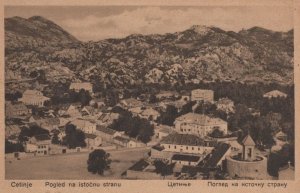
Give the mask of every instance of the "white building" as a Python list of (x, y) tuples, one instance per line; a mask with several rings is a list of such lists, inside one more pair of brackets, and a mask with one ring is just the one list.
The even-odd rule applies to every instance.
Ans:
[(268, 92), (263, 95), (264, 98), (270, 98), (268, 99), (275, 98), (286, 98), (287, 96), (288, 95), (282, 92), (277, 90), (273, 90), (273, 91)]
[(144, 104), (140, 101), (134, 98), (127, 98), (129, 99), (124, 99), (120, 101), (120, 104), (124, 107), (128, 109), (138, 107), (142, 107), (143, 105)]
[(93, 87), (91, 83), (87, 82), (80, 82), (78, 83), (71, 83), (70, 87), (68, 88), (71, 90), (75, 90), (73, 91), (78, 92), (82, 89), (87, 91), (91, 93), (93, 93)]
[(78, 129), (82, 130), (84, 133), (90, 134), (94, 134), (96, 131), (96, 127), (97, 127), (96, 123), (93, 123), (87, 120), (81, 119), (77, 119), (71, 122), (71, 124), (75, 125), (77, 128)]
[(211, 104), (214, 100), (214, 92), (212, 90), (196, 89), (194, 90), (192, 90), (191, 95), (191, 101), (200, 101), (211, 102)]
[(7, 118), (19, 116), (27, 115), (31, 114), (31, 109), (28, 109), (23, 103), (19, 102), (15, 103), (7, 102), (5, 104), (5, 114)]
[(209, 147), (207, 143), (202, 139), (196, 136), (188, 134), (182, 134), (174, 133), (162, 139), (160, 143), (164, 148), (164, 151), (167, 151), (179, 153), (198, 154), (205, 154), (210, 153), (210, 152), (213, 148), (214, 147)]
[(219, 110), (223, 111), (227, 113), (234, 112), (234, 102), (231, 100), (227, 98), (222, 98), (220, 99), (216, 102), (217, 110)]
[[(174, 133), (169, 135), (161, 140), (160, 144), (152, 147), (151, 152), (151, 157), (152, 159), (156, 159), (167, 160), (182, 164), (183, 165), (193, 165), (204, 159), (214, 148), (210, 143), (205, 141), (199, 137), (195, 136), (196, 135)], [(196, 158), (190, 161), (191, 163), (186, 162), (191, 158), (189, 157), (179, 156), (178, 155), (196, 156), (199, 158), (195, 161)], [(182, 161), (178, 158), (182, 157)], [(173, 156), (176, 155), (178, 156), (174, 158)]]
[(228, 126), (227, 127), (227, 122), (219, 118), (212, 118), (208, 116), (195, 113), (188, 113), (186, 114), (181, 116), (177, 118), (176, 119), (174, 123), (175, 125), (175, 129), (178, 133), (189, 134), (198, 135), (196, 136), (204, 137), (206, 136), (213, 131), (213, 130), (218, 129), (224, 133), (222, 134), (227, 134)]
[(51, 143), (51, 139), (48, 135), (44, 134), (40, 135), (37, 135), (32, 137), (26, 142), (25, 147), (25, 152), (33, 152), (37, 154), (35, 155), (49, 155), (50, 147)]
[(50, 100), (50, 98), (43, 96), (42, 92), (35, 90), (26, 90), (23, 94), (22, 98), (21, 98), (18, 100), (22, 102), (26, 105), (32, 105), (42, 107), (44, 106), (44, 102)]

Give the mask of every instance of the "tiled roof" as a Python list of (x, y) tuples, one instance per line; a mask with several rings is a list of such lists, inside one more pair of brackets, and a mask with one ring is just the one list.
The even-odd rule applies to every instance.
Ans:
[(171, 159), (173, 160), (180, 161), (185, 161), (194, 162), (198, 162), (200, 158), (199, 156), (190, 155), (180, 154), (174, 154)]
[(246, 146), (255, 146), (255, 143), (250, 135), (249, 134), (243, 139), (242, 144)]
[(131, 140), (120, 136), (117, 136), (113, 138), (116, 140), (124, 143), (127, 143)]
[(156, 145), (152, 147), (154, 149), (160, 151), (164, 150), (164, 147), (159, 145)]
[(26, 106), (22, 102), (18, 102), (16, 103), (12, 103), (5, 106), (8, 107), (9, 107), (16, 111), (27, 111), (28, 110)]
[(87, 138), (94, 139), (97, 137), (96, 135), (92, 134), (85, 133), (85, 137)]
[(95, 109), (93, 107), (89, 106), (85, 106), (82, 110), (82, 112), (85, 108), (88, 112), (89, 110), (89, 113), (91, 113), (95, 112)]
[(83, 88), (84, 90), (84, 88), (88, 89), (92, 88), (92, 84), (88, 82), (81, 82), (77, 83), (71, 83), (70, 88), (71, 89), (76, 89)]
[(96, 130), (100, 131), (104, 133), (112, 135), (116, 133), (116, 131), (112, 129), (108, 128), (104, 126), (97, 125)]
[(142, 171), (150, 164), (147, 162), (143, 159), (140, 160), (130, 167), (128, 170), (138, 171)]
[(151, 108), (149, 108), (145, 109), (142, 113), (142, 115), (146, 115), (144, 116), (149, 115), (157, 115), (161, 114), (157, 111)]
[(175, 134), (171, 134), (166, 137), (162, 139), (161, 144), (173, 144), (180, 145), (197, 146), (203, 146), (205, 145), (204, 140), (196, 136), (188, 134), (183, 134), (173, 133)]
[(40, 135), (36, 135), (34, 136), (37, 141), (41, 141), (50, 140), (50, 136), (46, 134), (42, 134)]
[(231, 104), (234, 102), (228, 98), (220, 98), (217, 103), (218, 104)]
[(196, 93), (194, 92), (201, 93), (213, 93), (213, 90), (203, 89), (195, 89), (191, 91), (193, 92), (191, 93)]
[(25, 95), (39, 95), (40, 93), (40, 91), (36, 90), (27, 90), (22, 94)]
[(273, 97), (282, 96), (286, 96), (288, 95), (278, 90), (274, 90), (269, 92), (268, 92), (263, 95), (265, 96), (269, 96)]
[(210, 158), (207, 161), (204, 167), (209, 168), (215, 168), (222, 157), (223, 157), (230, 147), (230, 145), (225, 143), (219, 143), (215, 149), (213, 151)]
[(52, 125), (59, 125), (60, 123), (60, 119), (58, 118), (49, 118), (45, 119), (45, 122)]
[(219, 118), (212, 118), (206, 115), (199, 114), (195, 113), (188, 113), (186, 114), (181, 116), (177, 118), (176, 117), (176, 121), (180, 121), (188, 123), (193, 123), (201, 125), (207, 125), (222, 124), (226, 124), (226, 121), (223, 120)]

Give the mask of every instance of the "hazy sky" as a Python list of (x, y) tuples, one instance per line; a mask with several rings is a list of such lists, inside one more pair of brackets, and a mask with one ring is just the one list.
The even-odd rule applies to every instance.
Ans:
[(279, 7), (254, 6), (250, 7), (235, 7), (231, 6), (225, 7), (169, 7), (165, 6), (161, 7), (137, 6), (58, 6), (7, 6), (5, 9), (5, 17), (19, 16), (26, 18), (37, 15), (42, 16), (53, 21), (62, 27), (67, 31), (79, 39), (84, 41), (93, 40), (99, 40), (107, 38), (121, 38), (133, 34), (149, 34), (158, 33), (160, 34), (170, 32), (182, 31), (194, 25), (204, 25), (220, 27), (225, 30), (239, 31), (244, 28), (247, 29), (254, 26), (258, 26), (277, 31), (287, 31), (293, 28), (293, 11), (292, 7), (283, 6)]

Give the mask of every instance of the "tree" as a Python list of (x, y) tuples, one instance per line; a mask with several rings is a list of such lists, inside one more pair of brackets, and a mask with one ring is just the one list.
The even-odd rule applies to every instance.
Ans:
[(140, 129), (138, 135), (138, 139), (143, 142), (146, 143), (150, 141), (151, 140), (151, 136), (155, 135), (154, 134), (154, 129), (153, 125), (152, 125), (145, 119), (140, 119), (140, 121), (139, 125)]
[(55, 133), (52, 138), (51, 143), (54, 144), (60, 144), (61, 142), (58, 137), (58, 135), (59, 134)]
[(162, 174), (160, 175), (162, 176), (171, 175), (173, 173), (173, 169), (175, 164), (167, 164), (164, 162), (160, 160), (155, 160), (154, 163), (156, 173)]
[(12, 143), (6, 139), (5, 142), (5, 153), (21, 152), (24, 152), (24, 148), (22, 144), (23, 143), (15, 143), (17, 144)]
[(116, 92), (109, 90), (106, 92), (105, 101), (106, 105), (113, 107), (114, 106), (118, 103), (119, 99), (118, 94)]
[(85, 136), (83, 132), (81, 130), (77, 129), (76, 130), (76, 126), (72, 124), (68, 124), (65, 131), (66, 135), (63, 139), (63, 145), (67, 145), (68, 147), (68, 148), (72, 149), (78, 147), (85, 147), (86, 145), (85, 140)]
[(192, 107), (197, 103), (194, 101), (190, 101), (188, 102), (184, 105), (183, 105), (181, 110), (180, 113), (182, 115), (186, 114), (193, 111)]
[(178, 116), (179, 115), (176, 107), (171, 105), (168, 105), (166, 109), (166, 112), (162, 112), (160, 116), (158, 117), (158, 121), (159, 123), (171, 126), (173, 126), (175, 120)]
[(121, 116), (111, 124), (110, 127), (111, 128), (118, 131), (123, 131), (128, 135), (133, 138), (136, 138), (144, 143), (145, 143), (149, 142), (151, 138), (154, 134), (154, 127), (153, 127), (148, 120), (140, 118), (141, 117), (133, 117), (132, 113), (129, 112), (119, 107), (115, 107), (117, 108), (114, 108), (114, 112), (118, 112)]
[(44, 134), (49, 135), (49, 131), (37, 125), (33, 125), (28, 128), (29, 127), (24, 127), (22, 128), (20, 133), (18, 139), (20, 142), (24, 142), (26, 141), (31, 137), (32, 137), (36, 135), (42, 135)]
[(29, 74), (30, 78), (37, 78), (39, 74), (37, 71), (34, 71), (30, 72), (30, 76)]
[(78, 94), (78, 97), (80, 102), (82, 106), (84, 106), (88, 105), (90, 101), (92, 98), (93, 97), (91, 97), (89, 92), (83, 89), (81, 89)]
[(216, 114), (217, 110), (217, 109), (216, 105), (208, 102), (200, 101), (198, 104), (197, 108), (195, 109), (195, 113), (204, 114), (202, 113), (207, 114)]
[(224, 132), (219, 129), (220, 128), (216, 128), (211, 132), (210, 136), (215, 138), (219, 138), (224, 136)]
[(153, 94), (152, 93), (149, 97), (149, 103), (154, 103), (158, 102), (158, 101), (157, 97)]
[(87, 162), (88, 166), (87, 168), (90, 173), (96, 174), (103, 175), (105, 170), (106, 170), (110, 169), (110, 165), (111, 161), (110, 158), (109, 160), (110, 154), (105, 152), (105, 151), (101, 149), (97, 149), (95, 150), (89, 154), (89, 157)]
[(5, 93), (5, 100), (10, 101), (16, 101), (20, 98), (22, 97), (22, 93), (18, 91), (11, 93)]

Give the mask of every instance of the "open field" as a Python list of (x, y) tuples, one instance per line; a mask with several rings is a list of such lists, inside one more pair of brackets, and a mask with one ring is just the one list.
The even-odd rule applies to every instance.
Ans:
[(5, 177), (7, 179), (18, 179), (22, 180), (29, 179), (35, 180), (40, 179), (76, 179), (80, 180), (103, 179), (119, 179), (122, 177), (120, 175), (134, 163), (144, 156), (144, 155), (148, 150), (145, 148), (140, 148), (136, 149), (128, 149), (107, 151), (111, 154), (112, 163), (111, 166), (111, 171), (107, 172), (105, 176), (95, 175), (87, 171), (87, 165), (88, 153), (79, 153), (58, 155), (43, 157), (37, 157), (19, 160), (13, 159), (5, 160), (5, 168), (6, 166)]

